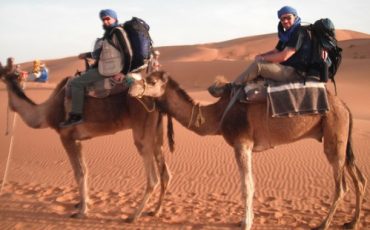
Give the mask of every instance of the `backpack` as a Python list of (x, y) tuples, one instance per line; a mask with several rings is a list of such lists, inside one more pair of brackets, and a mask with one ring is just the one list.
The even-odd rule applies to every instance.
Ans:
[[(320, 81), (326, 82), (330, 79), (335, 84), (335, 75), (341, 63), (342, 57), (342, 49), (338, 45), (338, 41), (336, 40), (335, 31), (334, 25), (330, 19), (326, 18), (315, 21), (312, 25), (306, 26), (311, 36), (312, 45), (311, 64), (310, 62), (311, 67), (319, 71)], [(326, 51), (328, 55), (325, 61), (322, 57), (322, 51)]]
[(152, 40), (150, 36), (149, 31), (150, 27), (145, 21), (137, 17), (133, 17), (132, 19), (126, 22), (122, 25), (128, 36), (133, 52), (132, 68), (130, 69), (135, 69), (145, 64), (146, 60), (150, 59), (150, 56), (152, 48)]

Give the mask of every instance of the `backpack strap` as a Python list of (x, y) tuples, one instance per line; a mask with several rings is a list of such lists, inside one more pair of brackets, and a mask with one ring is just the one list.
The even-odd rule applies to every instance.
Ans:
[(335, 78), (333, 78), (335, 77), (331, 78), (332, 83), (333, 81), (335, 92), (336, 97), (337, 95), (337, 90)]
[[(131, 70), (132, 62), (133, 52), (130, 41), (125, 30), (123, 29), (121, 25), (116, 27), (111, 31), (111, 35), (112, 33), (113, 35), (114, 31), (118, 30), (120, 34), (118, 38), (117, 36), (118, 43), (123, 43), (122, 45), (123, 47), (115, 45), (113, 41), (109, 39), (108, 42), (121, 52), (122, 56), (126, 59), (127, 56), (124, 54), (128, 54), (129, 56), (127, 64), (126, 62), (127, 68), (125, 65), (124, 69), (126, 69)], [(124, 49), (125, 49), (126, 47), (126, 53)]]

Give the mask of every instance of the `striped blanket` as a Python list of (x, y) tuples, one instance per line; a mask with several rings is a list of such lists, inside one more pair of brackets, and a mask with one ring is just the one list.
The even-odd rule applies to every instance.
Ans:
[(278, 117), (299, 115), (306, 114), (322, 114), (326, 113), (329, 109), (329, 105), (327, 97), (327, 93), (325, 83), (319, 82), (308, 82), (304, 83), (297, 82), (293, 83), (288, 83), (280, 85), (273, 85), (269, 84), (267, 88), (267, 95), (271, 109), (272, 117)]

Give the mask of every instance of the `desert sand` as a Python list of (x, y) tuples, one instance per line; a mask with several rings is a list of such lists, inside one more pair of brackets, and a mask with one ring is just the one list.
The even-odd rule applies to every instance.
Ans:
[[(137, 222), (129, 224), (124, 221), (136, 208), (144, 193), (145, 181), (142, 161), (135, 148), (130, 131), (123, 131), (113, 135), (96, 138), (83, 142), (83, 150), (89, 172), (90, 216), (81, 220), (68, 217), (74, 212), (74, 205), (77, 201), (77, 189), (69, 161), (56, 133), (50, 129), (32, 130), (16, 115), (11, 113), (7, 117), (7, 94), (4, 84), (0, 84), (0, 179), (4, 176), (11, 138), (13, 138), (13, 147), (9, 164), (7, 182), (0, 197), (0, 229), (238, 229), (244, 208), (241, 201), (240, 180), (232, 148), (219, 136), (200, 137), (174, 121), (176, 149), (174, 153), (170, 153), (166, 142), (164, 147), (165, 157), (172, 174), (172, 179), (164, 200), (162, 213), (156, 217), (142, 216)], [(331, 167), (325, 157), (322, 144), (312, 139), (307, 139), (254, 154), (253, 165), (255, 184), (254, 211), (255, 215), (253, 229), (308, 229), (319, 224), (327, 213), (334, 191), (334, 183)], [(231, 80), (243, 70), (254, 56), (273, 47), (276, 41), (276, 34), (271, 34), (237, 39), (218, 43), (185, 46), (159, 47), (163, 67), (196, 100), (206, 105), (215, 101), (206, 90), (217, 75), (222, 75)], [(340, 30), (337, 35), (344, 50), (343, 63), (337, 76), (338, 96), (343, 99), (352, 111), (354, 118), (353, 141), (356, 161), (366, 177), (370, 179), (370, 103), (370, 35), (347, 30)], [(83, 70), (84, 64), (75, 57), (45, 61), (50, 70), (50, 83), (27, 83), (26, 94), (35, 102), (40, 103), (47, 99), (58, 81), (67, 76), (73, 75), (77, 69)], [(331, 229), (335, 229), (351, 219), (355, 205), (353, 186), (350, 182), (350, 189), (335, 214)], [(368, 187), (362, 209), (360, 229), (370, 228), (370, 190)], [(150, 211), (158, 197), (158, 191), (144, 210)], [(32, 63), (21, 63), (26, 70)], [(8, 125), (11, 134), (4, 136)], [(328, 83), (329, 90), (333, 90), (333, 85)], [(16, 123), (12, 127), (13, 117)]]

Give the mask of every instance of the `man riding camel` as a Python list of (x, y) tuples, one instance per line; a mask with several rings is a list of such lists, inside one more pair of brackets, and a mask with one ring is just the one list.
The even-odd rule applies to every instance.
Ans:
[(97, 58), (95, 65), (91, 68), (81, 75), (74, 78), (70, 82), (72, 98), (72, 108), (66, 121), (60, 123), (60, 127), (63, 128), (79, 124), (83, 122), (83, 113), (85, 93), (87, 86), (95, 82), (103, 80), (107, 77), (114, 77), (118, 81), (122, 80), (125, 74), (126, 74), (130, 71), (133, 53), (126, 32), (120, 28), (116, 12), (110, 9), (100, 10), (99, 16), (103, 24), (104, 34), (102, 40), (106, 39), (116, 47), (117, 47), (120, 53), (121, 60), (120, 61), (123, 66), (119, 73), (109, 76), (102, 75), (99, 64), (101, 57), (102, 49), (95, 50), (94, 53), (89, 52), (80, 54), (78, 57), (81, 59), (90, 58)]
[[(275, 81), (285, 82), (301, 80), (310, 63), (311, 43), (308, 32), (301, 27), (301, 20), (296, 10), (292, 7), (288, 6), (284, 6), (276, 13), (279, 19), (278, 26), (278, 35), (279, 41), (274, 49), (265, 53), (257, 55), (255, 59), (247, 69), (236, 78), (232, 84), (242, 85), (257, 78), (258, 76)], [(215, 96), (221, 95), (224, 88), (231, 84), (215, 86), (210, 89), (211, 94)]]

